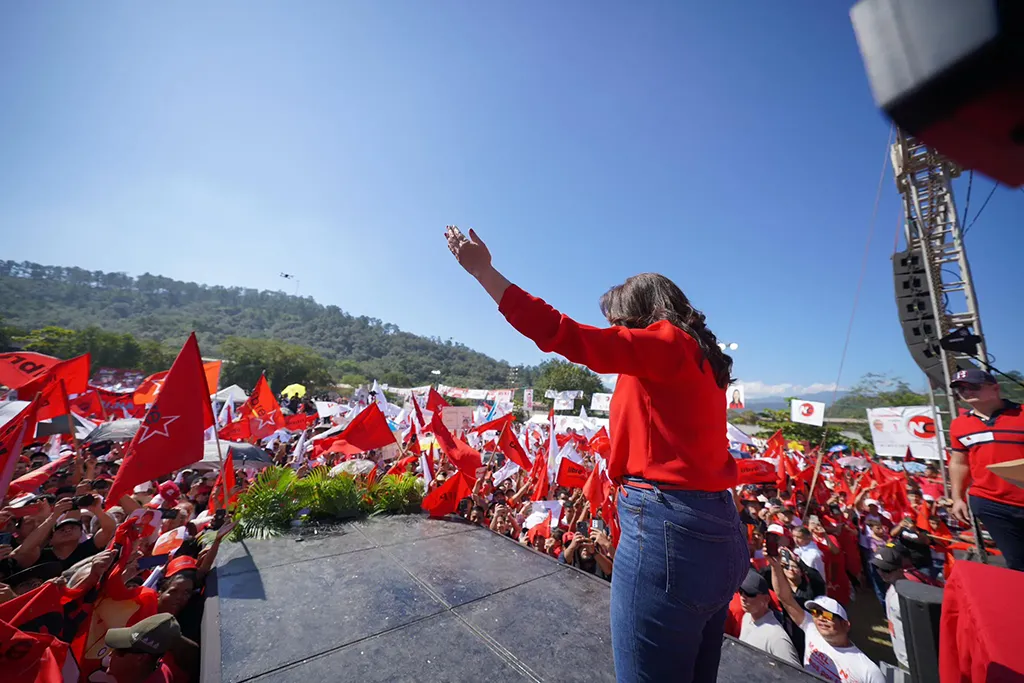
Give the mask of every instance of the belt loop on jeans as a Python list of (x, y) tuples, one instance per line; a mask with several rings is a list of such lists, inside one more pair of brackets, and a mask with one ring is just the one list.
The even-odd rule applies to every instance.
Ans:
[(655, 493), (659, 503), (667, 503), (665, 497), (658, 485), (652, 481), (649, 482), (651, 488)]

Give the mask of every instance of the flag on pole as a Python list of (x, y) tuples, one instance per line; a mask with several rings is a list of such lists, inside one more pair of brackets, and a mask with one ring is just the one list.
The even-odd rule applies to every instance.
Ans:
[(38, 398), (33, 400), (12, 419), (0, 427), (0, 500), (4, 499), (13, 477), (15, 466), (20, 457), (23, 446), (34, 434), (39, 403)]
[(791, 414), (790, 418), (791, 422), (816, 426), (820, 427), (823, 426), (825, 407), (823, 402), (808, 401), (799, 399), (791, 399)]
[(111, 486), (106, 502), (108, 508), (119, 504), (120, 498), (139, 484), (150, 481), (203, 459), (205, 430), (214, 424), (210, 397), (197, 341), (193, 332), (172, 365), (159, 396), (144, 418), (137, 433), (129, 445), (119, 470)]

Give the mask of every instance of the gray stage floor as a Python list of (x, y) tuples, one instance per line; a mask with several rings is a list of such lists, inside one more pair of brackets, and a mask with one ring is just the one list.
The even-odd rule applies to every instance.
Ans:
[[(217, 570), (210, 580), (203, 629), (203, 683), (269, 681), (308, 683), (327, 681), (393, 682), (400, 681), (615, 681), (609, 638), (609, 585), (485, 530), (452, 520), (433, 520), (420, 515), (356, 521), (326, 535), (226, 544), (220, 551)], [(724, 646), (719, 681), (795, 681), (815, 679), (728, 638)]]

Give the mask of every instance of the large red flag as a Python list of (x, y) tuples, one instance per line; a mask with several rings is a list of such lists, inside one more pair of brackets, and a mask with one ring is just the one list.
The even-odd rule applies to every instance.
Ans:
[(47, 386), (63, 379), (66, 393), (77, 394), (87, 391), (90, 371), (90, 354), (86, 354), (55, 364), (42, 376), (20, 387), (17, 392), (18, 398), (22, 400), (30, 400), (38, 393), (44, 391)]
[(477, 471), (482, 465), (482, 457), (477, 451), (452, 435), (442, 421), (439, 411), (434, 413), (430, 424), (438, 444), (443, 452), (459, 471), (475, 480)]
[(315, 414), (309, 415), (302, 413), (284, 416), (284, 428), (294, 432), (303, 431), (313, 425), (319, 417)]
[(285, 422), (279, 405), (273, 394), (264, 374), (260, 378), (252, 393), (244, 404), (240, 408), (238, 412), (241, 420), (248, 420), (251, 438), (260, 439), (270, 436), (279, 429), (284, 428)]
[(537, 454), (531, 473), (531, 479), (534, 485), (530, 500), (535, 501), (547, 499), (550, 485), (548, 473), (547, 456), (545, 451)]
[(498, 447), (508, 459), (514, 462), (525, 471), (529, 472), (532, 466), (522, 446), (513, 433), (510, 425), (506, 425), (502, 430), (498, 440)]
[(15, 465), (20, 457), (23, 445), (32, 438), (35, 431), (37, 413), (39, 404), (38, 400), (33, 400), (12, 419), (0, 427), (0, 500), (4, 499), (13, 476)]
[(738, 480), (738, 484), (770, 483), (775, 481), (777, 473), (776, 468), (771, 462), (763, 459), (742, 459), (736, 461), (739, 475)]
[[(170, 370), (153, 374), (146, 378), (135, 391), (133, 395), (133, 402), (137, 405), (145, 405), (152, 404), (158, 395)], [(216, 392), (218, 386), (222, 362), (218, 360), (204, 363), (203, 368), (206, 378), (208, 387), (212, 393)]]
[(0, 658), (4, 663), (5, 668), (4, 683), (77, 683), (80, 673), (74, 658), (69, 655), (69, 645), (50, 635), (23, 632), (0, 619)]
[(419, 458), (418, 454), (398, 459), (385, 473), (385, 476), (392, 475), (400, 476), (406, 473), (408, 465), (416, 463)]
[(396, 440), (389, 426), (385, 417), (377, 403), (374, 402), (359, 412), (347, 427), (336, 437), (328, 439), (330, 452), (352, 455), (366, 452), (396, 443)]
[(107, 507), (118, 505), (121, 497), (139, 484), (157, 478), (201, 460), (204, 452), (204, 432), (215, 423), (198, 345), (194, 332), (186, 342), (173, 364), (160, 395), (147, 413), (129, 447), (106, 500)]
[(590, 450), (601, 456), (607, 461), (610, 456), (610, 451), (611, 447), (610, 440), (606, 427), (602, 426), (590, 441), (588, 445)]
[(472, 480), (459, 472), (455, 472), (445, 483), (426, 496), (422, 502), (422, 509), (429, 512), (431, 517), (441, 517), (457, 511), (459, 501), (472, 495)]
[(0, 353), (0, 385), (13, 389), (17, 389), (45, 375), (52, 367), (60, 362), (58, 358), (38, 353), (21, 351), (23, 352)]
[(571, 488), (581, 488), (585, 486), (589, 477), (590, 473), (584, 466), (573, 461), (566, 457), (562, 457), (559, 466), (556, 478), (556, 483), (560, 486)]
[(546, 539), (551, 537), (551, 532), (552, 512), (549, 510), (545, 519), (541, 522), (536, 524), (528, 530), (527, 535), (528, 540), (531, 545), (535, 542), (535, 537), (540, 536)]

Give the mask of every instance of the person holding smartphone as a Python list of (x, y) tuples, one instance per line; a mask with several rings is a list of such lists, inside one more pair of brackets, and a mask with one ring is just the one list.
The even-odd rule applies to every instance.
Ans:
[[(619, 487), (617, 502), (620, 529), (611, 597), (611, 636), (618, 681), (716, 681), (729, 602), (745, 577), (749, 563), (748, 549), (731, 491), (738, 481), (737, 465), (729, 453), (726, 432), (727, 388), (731, 382), (732, 360), (721, 350), (704, 317), (670, 279), (654, 273), (639, 274), (606, 292), (599, 304), (610, 328), (583, 326), (511, 283), (493, 266), (489, 249), (472, 229), (467, 239), (454, 225), (446, 229), (447, 246), (459, 263), (481, 284), (510, 324), (545, 352), (554, 352), (597, 373), (619, 375), (609, 410), (611, 446), (607, 473)], [(577, 542), (569, 557), (587, 543)]]

